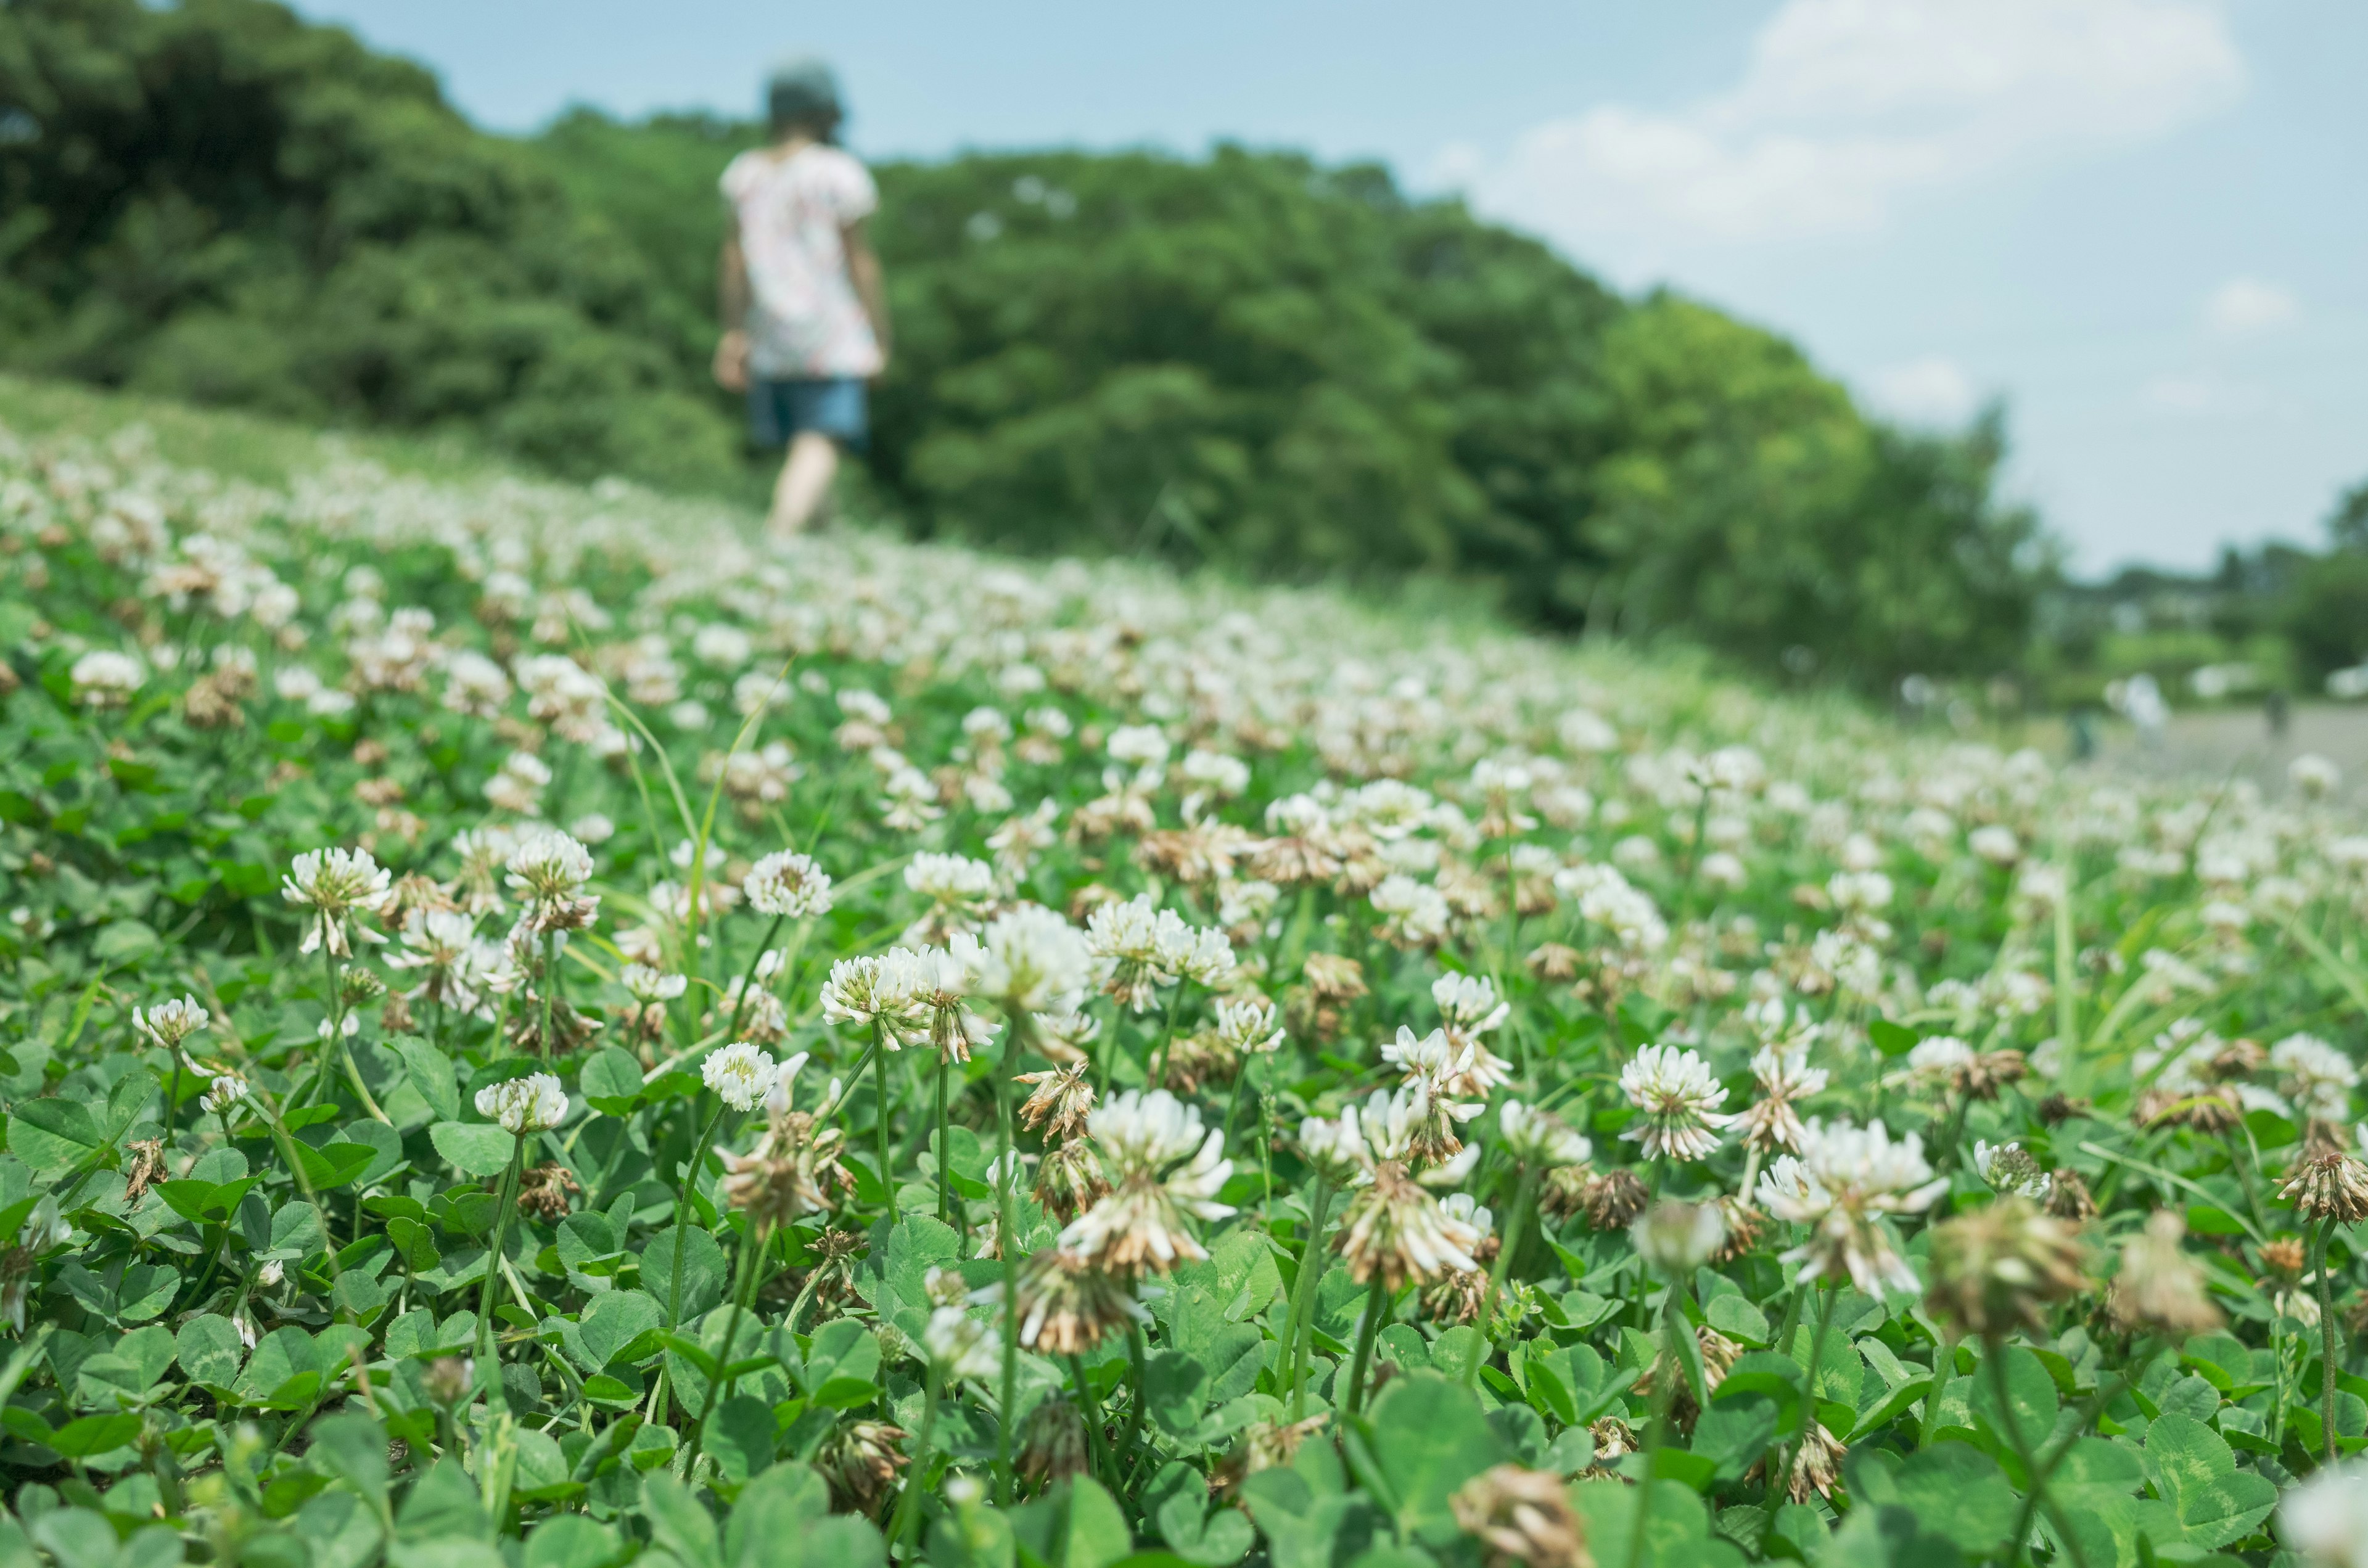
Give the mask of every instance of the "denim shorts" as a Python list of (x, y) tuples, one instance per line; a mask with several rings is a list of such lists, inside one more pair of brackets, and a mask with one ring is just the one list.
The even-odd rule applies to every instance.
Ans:
[(752, 440), (760, 449), (784, 447), (797, 434), (808, 431), (821, 433), (849, 448), (861, 450), (868, 443), (868, 389), (864, 380), (848, 378), (752, 379), (746, 392)]

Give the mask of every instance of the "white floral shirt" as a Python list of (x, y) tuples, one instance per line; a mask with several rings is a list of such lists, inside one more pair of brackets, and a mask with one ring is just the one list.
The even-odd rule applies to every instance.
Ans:
[(842, 232), (877, 209), (876, 184), (860, 161), (836, 147), (811, 143), (784, 157), (768, 148), (746, 152), (734, 158), (721, 176), (721, 189), (734, 210), (752, 298), (746, 322), (752, 374), (768, 379), (869, 377), (880, 372), (885, 361), (849, 276)]

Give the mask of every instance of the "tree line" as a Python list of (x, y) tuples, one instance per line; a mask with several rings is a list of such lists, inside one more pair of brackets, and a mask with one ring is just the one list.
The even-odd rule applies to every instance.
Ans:
[[(870, 483), (915, 533), (1016, 549), (1145, 553), (1262, 577), (1392, 580), (1420, 573), (1471, 585), (1534, 624), (1692, 640), (1769, 672), (1888, 686), (1904, 675), (1986, 676), (2019, 664), (2055, 559), (2036, 517), (1997, 493), (2004, 429), (1996, 413), (1952, 435), (1902, 430), (1869, 417), (1787, 341), (1676, 293), (1624, 298), (1532, 239), (1402, 191), (1383, 168), (1224, 146), (1200, 159), (1145, 152), (983, 153), (883, 165), (877, 232), (897, 322), (896, 359), (877, 392)], [(431, 74), (264, 0), (19, 0), (0, 13), (0, 361), (17, 369), (323, 422), (464, 432), (565, 476), (620, 473), (674, 488), (746, 487), (754, 475), (734, 403), (708, 384), (720, 168), (756, 127), (683, 115), (626, 124), (581, 111), (523, 141), (481, 133), (447, 104)]]

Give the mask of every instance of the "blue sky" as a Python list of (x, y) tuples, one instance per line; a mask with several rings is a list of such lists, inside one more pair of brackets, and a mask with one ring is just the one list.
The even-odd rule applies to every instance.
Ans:
[(1687, 4), (1226, 0), (1161, 8), (1040, 0), (990, 6), (912, 0), (832, 7), (715, 0), (301, 0), (300, 9), (434, 66), (462, 109), (493, 129), (529, 131), (574, 101), (628, 115), (691, 105), (749, 113), (767, 62), (808, 49), (837, 62), (854, 108), (849, 142), (866, 155), (939, 155), (964, 147), (1156, 145), (1191, 153), (1220, 138), (1386, 161), (1417, 191), (1463, 190), (1482, 211), (1543, 235), (1624, 290), (1667, 281), (1789, 335), (1872, 405), (1913, 422), (1952, 424), (1990, 396), (2006, 400), (2016, 453), (2009, 483), (2039, 507), (2087, 572), (2134, 560), (2204, 566), (2226, 540), (2313, 540), (2338, 488), (2368, 478), (2368, 106), (2359, 85), (2368, 8), (2351, 0), (1687, 0)]

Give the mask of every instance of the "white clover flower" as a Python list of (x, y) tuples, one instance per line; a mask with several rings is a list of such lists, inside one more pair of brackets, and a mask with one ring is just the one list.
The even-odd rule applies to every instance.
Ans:
[(69, 677), (75, 700), (86, 706), (104, 708), (123, 706), (146, 680), (146, 669), (140, 660), (129, 654), (108, 650), (94, 650), (82, 654), (70, 668)]
[(1195, 788), (1223, 800), (1230, 800), (1242, 794), (1248, 789), (1251, 779), (1251, 769), (1247, 764), (1236, 756), (1196, 748), (1188, 752), (1178, 768), (1184, 779)]
[(977, 975), (976, 992), (1014, 1012), (1062, 1011), (1062, 1003), (1081, 992), (1091, 976), (1093, 959), (1084, 936), (1053, 912), (1031, 903), (1010, 910), (989, 923), (982, 940), (985, 957)]
[(138, 1031), (156, 1044), (168, 1050), (176, 1048), (190, 1035), (207, 1029), (211, 1023), (211, 1015), (194, 996), (184, 996), (145, 1010), (134, 1008), (133, 1022)]
[(2294, 1033), (2278, 1041), (2270, 1049), (2269, 1064), (2283, 1077), (2286, 1094), (2310, 1115), (2339, 1121), (2348, 1114), (2351, 1094), (2359, 1083), (2359, 1069), (2341, 1050), (2308, 1033)]
[[(1372, 1159), (1361, 1137), (1357, 1108), (1350, 1105), (1337, 1119), (1304, 1118), (1299, 1129), (1299, 1143), (1304, 1159), (1324, 1180), (1337, 1187), (1367, 1180)], [(2362, 1129), (2362, 1147), (2368, 1147), (2368, 1122)]]
[(1619, 1084), (1630, 1105), (1642, 1113), (1637, 1123), (1621, 1135), (1624, 1141), (1638, 1142), (1645, 1158), (1703, 1159), (1719, 1145), (1719, 1131), (1736, 1119), (1717, 1110), (1727, 1096), (1702, 1059), (1691, 1050), (1656, 1044), (1645, 1046), (1622, 1069)]
[(904, 879), (907, 888), (940, 903), (960, 904), (974, 903), (991, 896), (996, 886), (991, 866), (962, 856), (923, 852), (915, 855), (905, 869)]
[(1110, 732), (1105, 745), (1106, 754), (1115, 762), (1154, 767), (1164, 765), (1170, 754), (1170, 744), (1163, 732), (1155, 725), (1119, 726)]
[(990, 1325), (972, 1316), (964, 1305), (950, 1304), (935, 1307), (922, 1335), (922, 1348), (942, 1381), (950, 1383), (967, 1379), (984, 1381), (996, 1377), (1001, 1368), (1000, 1338)]
[(1448, 1027), (1474, 1036), (1496, 1029), (1509, 1017), (1509, 1004), (1499, 1001), (1493, 980), (1486, 976), (1450, 972), (1439, 976), (1431, 985), (1431, 994)]
[(1129, 1090), (1096, 1107), (1088, 1118), (1089, 1135), (1112, 1190), (1060, 1233), (1059, 1245), (1113, 1275), (1127, 1278), (1147, 1271), (1167, 1273), (1179, 1262), (1196, 1262), (1208, 1256), (1185, 1221), (1224, 1219), (1235, 1210), (1215, 1200), (1233, 1167), (1223, 1156), (1223, 1131), (1202, 1129), (1200, 1113), (1163, 1089), (1144, 1094)]
[(516, 846), (507, 860), (507, 887), (546, 907), (576, 897), (592, 875), (593, 862), (589, 850), (571, 835), (558, 829), (546, 827), (530, 832)]
[(1967, 836), (1968, 848), (1979, 858), (1999, 866), (2011, 866), (2021, 858), (2022, 848), (2020, 840), (2012, 829), (2002, 824), (1989, 824), (1975, 828)]
[(768, 1096), (779, 1070), (774, 1059), (752, 1044), (738, 1040), (712, 1052), (701, 1064), (701, 1077), (706, 1085), (735, 1111), (747, 1112)]
[(670, 973), (643, 963), (635, 962), (625, 965), (620, 973), (620, 983), (629, 994), (644, 1005), (672, 1001), (680, 998), (688, 989), (688, 976), (677, 973)]
[(1459, 1041), (1442, 1028), (1417, 1039), (1410, 1028), (1401, 1026), (1395, 1040), (1381, 1046), (1382, 1060), (1400, 1068), (1408, 1083), (1421, 1082), (1432, 1096), (1443, 1099), (1467, 1096), (1484, 1099), (1497, 1085), (1510, 1079), (1509, 1064), (1489, 1054), (1474, 1040)]
[[(379, 866), (368, 849), (330, 848), (302, 852), (294, 858), (290, 873), (283, 877), (282, 896), (288, 903), (305, 906), (310, 911), (300, 952), (310, 953), (325, 947), (333, 955), (349, 956), (354, 915), (379, 913), (391, 895), (392, 874)], [(386, 938), (363, 929), (364, 940), (381, 942)]]
[(1220, 999), (1215, 1005), (1215, 1031), (1218, 1040), (1228, 1049), (1241, 1054), (1257, 1055), (1271, 1053), (1281, 1046), (1285, 1038), (1278, 1009), (1270, 1001), (1254, 997)]
[(517, 1135), (558, 1127), (568, 1113), (568, 1099), (557, 1076), (537, 1073), (482, 1088), (473, 1099), (478, 1112)]
[(201, 1108), (210, 1113), (220, 1114), (235, 1106), (249, 1095), (249, 1086), (244, 1078), (233, 1073), (223, 1073), (214, 1076), (209, 1088), (200, 1100)]
[(1859, 1290), (1873, 1294), (1882, 1283), (1907, 1291), (1919, 1288), (1913, 1270), (1896, 1251), (1882, 1225), (1884, 1215), (1922, 1211), (1947, 1187), (1947, 1178), (1934, 1178), (1917, 1133), (1894, 1142), (1879, 1119), (1861, 1129), (1842, 1122), (1830, 1127), (1814, 1120), (1807, 1124), (1801, 1156), (1780, 1155), (1759, 1182), (1757, 1195), (1762, 1207), (1777, 1218), (1814, 1227), (1808, 1241), (1782, 1255), (1782, 1261), (1801, 1264), (1800, 1282), (1846, 1274)]
[(2321, 1568), (2368, 1568), (2368, 1461), (2352, 1459), (2321, 1468), (2282, 1496), (2278, 1510), (2280, 1540), (2308, 1562)]
[(832, 878), (807, 855), (780, 850), (757, 860), (743, 881), (742, 892), (753, 911), (768, 916), (804, 919), (829, 913), (833, 906)]
[(1998, 1191), (2017, 1195), (2037, 1201), (2044, 1201), (2053, 1189), (2053, 1178), (2039, 1168), (2034, 1158), (2017, 1142), (1994, 1145), (1976, 1138), (1975, 1147), (1975, 1167), (1982, 1178)]
[[(1830, 1078), (1827, 1069), (1808, 1067), (1806, 1043), (1764, 1046), (1753, 1056), (1752, 1068), (1759, 1097), (1736, 1116), (1745, 1143), (1764, 1153), (1778, 1149), (1798, 1152), (1804, 1127), (1795, 1107), (1796, 1102), (1824, 1091)], [(1775, 1007), (1780, 1019), (1783, 1010), (1780, 1001)]]
[(1517, 1162), (1538, 1170), (1583, 1165), (1592, 1157), (1591, 1142), (1555, 1115), (1509, 1099), (1499, 1109), (1499, 1125), (1506, 1150)]
[(882, 1042), (893, 1051), (916, 1037), (927, 1025), (919, 996), (927, 978), (919, 951), (899, 946), (879, 955), (865, 955), (836, 961), (820, 993), (825, 1021), (881, 1028)]
[(1727, 1231), (1722, 1211), (1717, 1202), (1694, 1203), (1663, 1199), (1639, 1217), (1631, 1227), (1631, 1241), (1645, 1264), (1668, 1279), (1688, 1278), (1720, 1249)]
[(1096, 962), (1102, 990), (1137, 1014), (1150, 1009), (1158, 988), (1175, 985), (1181, 961), (1194, 950), (1193, 930), (1174, 911), (1158, 908), (1147, 892), (1127, 901), (1104, 903), (1090, 910), (1083, 940)]

